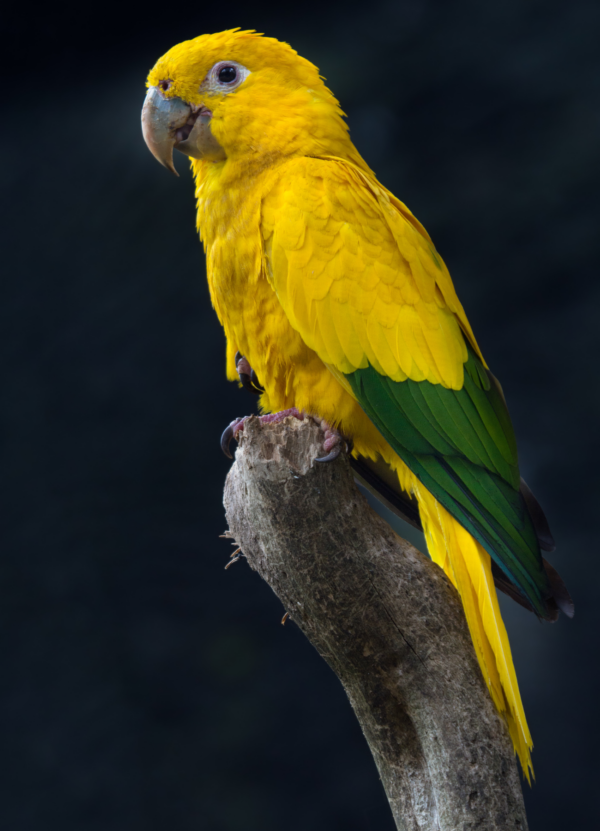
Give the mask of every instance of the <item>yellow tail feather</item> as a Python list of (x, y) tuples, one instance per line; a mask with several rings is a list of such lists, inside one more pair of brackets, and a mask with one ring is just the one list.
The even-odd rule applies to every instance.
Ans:
[(491, 558), (483, 548), (437, 501), (420, 483), (415, 483), (414, 490), (419, 502), (421, 517), (430, 556), (444, 571), (459, 593), (481, 670), (495, 705), (506, 720), (515, 751), (518, 756), (525, 776), (530, 784), (533, 771), (530, 752), (533, 745), (523, 709), (507, 634), (501, 615), (491, 569)]

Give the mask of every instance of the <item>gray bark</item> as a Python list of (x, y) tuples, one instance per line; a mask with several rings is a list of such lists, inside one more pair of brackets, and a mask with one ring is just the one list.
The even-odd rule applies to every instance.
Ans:
[(246, 422), (234, 462), (226, 483), (224, 499), (229, 528), (251, 567), (270, 585), (289, 614), (341, 680), (374, 756), (398, 829), (405, 831), (434, 831), (527, 829), (527, 825), (518, 771), (506, 725), (496, 711), (483, 680), (471, 642), (458, 594), (438, 567), (399, 536), (371, 508), (355, 486), (349, 462), (342, 454), (335, 462), (323, 464), (313, 462), (322, 452), (323, 434), (314, 422), (289, 419), (273, 426), (253, 418)]

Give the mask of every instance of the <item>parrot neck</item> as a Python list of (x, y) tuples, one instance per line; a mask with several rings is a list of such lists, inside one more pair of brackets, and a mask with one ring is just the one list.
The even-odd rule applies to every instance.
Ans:
[(255, 90), (250, 108), (243, 97), (229, 96), (215, 112), (211, 125), (212, 134), (227, 154), (225, 169), (228, 176), (240, 171), (240, 175), (251, 177), (294, 157), (311, 157), (334, 156), (351, 162), (367, 172), (372, 173), (352, 143), (339, 104), (333, 95), (322, 85), (318, 89), (304, 88), (289, 90), (263, 88)]

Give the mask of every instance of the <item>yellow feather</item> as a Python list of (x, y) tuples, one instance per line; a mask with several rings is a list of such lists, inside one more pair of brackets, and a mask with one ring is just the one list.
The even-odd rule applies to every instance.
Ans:
[(385, 328), (381, 324), (378, 315), (378, 311), (377, 304), (367, 318), (367, 335), (372, 353), (382, 368), (384, 374), (392, 378), (397, 374), (399, 367), (391, 349), (385, 336)]
[[(349, 369), (345, 370), (340, 366), (340, 372), (351, 372), (359, 368), (366, 368), (368, 364), (357, 333), (353, 325), (347, 301), (347, 285), (345, 280), (338, 280), (333, 284), (330, 296), (329, 312), (345, 357), (349, 365)], [(343, 295), (345, 292), (345, 300)]]
[(415, 487), (430, 554), (433, 560), (443, 567), (460, 595), (479, 664), (493, 700), (499, 712), (505, 717), (513, 743), (528, 782), (533, 771), (530, 752), (533, 745), (526, 721), (506, 630), (501, 616), (491, 570), (490, 556), (482, 547), (435, 499), (421, 484), (417, 483)]
[(325, 348), (323, 352), (325, 362), (339, 367), (341, 372), (349, 372), (353, 371), (352, 365), (346, 357), (336, 330), (335, 324), (331, 314), (331, 308), (330, 297), (328, 294), (324, 299), (318, 300), (315, 304), (316, 313), (318, 321), (318, 326)]

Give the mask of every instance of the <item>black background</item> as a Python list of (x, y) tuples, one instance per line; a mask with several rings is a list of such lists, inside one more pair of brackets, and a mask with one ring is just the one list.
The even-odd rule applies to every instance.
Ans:
[(575, 597), (576, 619), (545, 626), (512, 604), (503, 604), (533, 741), (537, 784), (525, 792), (531, 829), (592, 829), (600, 824), (598, 801), (597, 455), (599, 330), (600, 6), (597, 2), (401, 0), (360, 5), (291, 3), (268, 7), (234, 1), (224, 4), (15, 4), (3, 14), (2, 179), (6, 201), (2, 225), (2, 457), (3, 539), (0, 563), (0, 827), (9, 831), (141, 831), (147, 829), (230, 831), (391, 831), (393, 824), (377, 772), (340, 685), (293, 624), (281, 628), (281, 604), (243, 561), (225, 573), (230, 546), (217, 536), (226, 528), (220, 496), (229, 464), (218, 448), (219, 433), (234, 416), (252, 411), (254, 400), (224, 379), (223, 337), (209, 301), (195, 225), (193, 187), (184, 157), (178, 181), (157, 165), (143, 144), (138, 123), (146, 74), (157, 58), (180, 40), (238, 25), (286, 40), (319, 66), (348, 114), (354, 140), (382, 181), (405, 201), (428, 228), (447, 263), (488, 362), (503, 383), (519, 439), (523, 474), (547, 510), (560, 547), (552, 557)]

